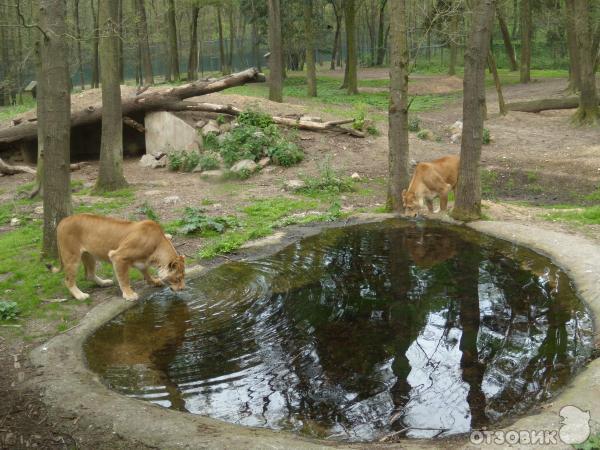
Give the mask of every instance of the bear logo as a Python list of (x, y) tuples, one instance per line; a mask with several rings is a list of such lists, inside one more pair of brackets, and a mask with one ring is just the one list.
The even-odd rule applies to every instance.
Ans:
[(589, 411), (583, 411), (577, 407), (570, 405), (562, 407), (559, 413), (561, 420), (561, 427), (559, 431), (559, 436), (563, 443), (571, 445), (574, 444), (580, 444), (584, 442), (589, 438), (591, 429), (589, 425), (590, 417)]

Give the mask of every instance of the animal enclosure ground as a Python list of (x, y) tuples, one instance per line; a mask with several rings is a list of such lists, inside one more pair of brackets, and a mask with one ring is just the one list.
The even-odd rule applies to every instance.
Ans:
[[(367, 69), (359, 74), (361, 94), (355, 99), (338, 90), (339, 73), (320, 72), (319, 88), (325, 98), (309, 99), (304, 96), (305, 86), (292, 75), (284, 91), (284, 104), (266, 101), (264, 86), (255, 85), (234, 89), (235, 93), (220, 93), (202, 97), (203, 101), (258, 108), (274, 115), (304, 113), (328, 119), (352, 117), (364, 110), (381, 134), (360, 139), (345, 135), (299, 131), (298, 138), (306, 156), (303, 162), (290, 168), (269, 166), (250, 178), (213, 183), (202, 179), (196, 173), (178, 173), (141, 167), (137, 158), (125, 160), (124, 173), (131, 187), (114, 197), (91, 196), (90, 189), (97, 176), (97, 160), (73, 174), (73, 200), (77, 211), (97, 212), (135, 219), (144, 218), (151, 209), (163, 224), (172, 226), (182, 215), (185, 207), (200, 207), (210, 217), (234, 216), (247, 227), (217, 236), (208, 234), (189, 236), (175, 234), (177, 248), (194, 259), (204, 249), (239, 251), (245, 240), (271, 233), (286, 223), (341, 218), (353, 212), (382, 210), (385, 200), (387, 168), (387, 69)], [(61, 417), (46, 411), (37, 394), (27, 383), (35, 381), (35, 369), (26, 365), (26, 353), (31, 346), (73, 326), (92, 307), (102, 301), (102, 296), (118, 293), (116, 288), (91, 290), (93, 300), (86, 302), (45, 303), (41, 301), (64, 297), (68, 294), (61, 284), (62, 274), (49, 274), (42, 269), (36, 253), (40, 231), (39, 200), (26, 200), (23, 194), (31, 185), (33, 175), (0, 176), (0, 243), (12, 241), (14, 249), (0, 248), (2, 260), (13, 261), (14, 267), (3, 267), (0, 276), (0, 298), (19, 300), (22, 296), (36, 297), (25, 308), (25, 318), (17, 323), (1, 323), (21, 327), (0, 327), (0, 365), (9, 369), (0, 373), (0, 398), (8, 399), (0, 405), (0, 449), (7, 434), (17, 438), (28, 431), (30, 440), (45, 448), (67, 448), (76, 441), (99, 448), (144, 448), (140, 444), (112, 435), (110, 430), (96, 430), (72, 417)], [(596, 128), (573, 128), (570, 122), (571, 111), (548, 111), (538, 114), (512, 112), (506, 117), (499, 117), (495, 91), (490, 87), (487, 93), (488, 119), (484, 125), (491, 133), (492, 143), (483, 147), (482, 159), (484, 211), (488, 217), (522, 222), (585, 235), (600, 242), (600, 220), (578, 220), (600, 197), (600, 131)], [(462, 117), (461, 82), (459, 78), (417, 74), (411, 84), (416, 97), (412, 116), (420, 118), (421, 128), (431, 130), (431, 140), (421, 140), (415, 132), (410, 135), (410, 159), (421, 161), (460, 152), (460, 144), (450, 142), (449, 126)], [(512, 83), (513, 74), (502, 74), (508, 82), (503, 91), (507, 101), (565, 96), (566, 80), (553, 71), (548, 78), (541, 71), (534, 82), (524, 85)], [(352, 192), (314, 191), (304, 194), (285, 191), (284, 180), (320, 177), (325, 165), (346, 177), (355, 172), (360, 176)], [(33, 282), (25, 275), (14, 276), (20, 269), (40, 277), (40, 281)], [(21, 218), (21, 225), (15, 228), (8, 225), (12, 217)]]

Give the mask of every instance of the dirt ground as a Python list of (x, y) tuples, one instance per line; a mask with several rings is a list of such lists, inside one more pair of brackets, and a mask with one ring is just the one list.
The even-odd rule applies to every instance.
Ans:
[[(345, 135), (299, 132), (299, 139), (307, 157), (302, 163), (292, 168), (269, 167), (247, 180), (215, 184), (203, 180), (196, 174), (173, 173), (166, 170), (141, 168), (137, 158), (127, 160), (124, 165), (125, 177), (135, 189), (135, 199), (122, 215), (134, 218), (143, 202), (150, 204), (164, 221), (177, 217), (184, 206), (198, 206), (202, 199), (210, 200), (208, 214), (230, 214), (254, 199), (288, 195), (283, 189), (284, 180), (318, 173), (320, 165), (326, 160), (337, 170), (346, 175), (356, 172), (362, 177), (361, 193), (344, 195), (341, 206), (347, 211), (380, 206), (385, 202), (385, 179), (387, 172), (387, 122), (381, 121), (376, 124), (381, 132), (379, 136), (360, 139)], [(540, 204), (567, 203), (600, 186), (600, 131), (596, 128), (573, 128), (568, 120), (573, 111), (550, 111), (538, 114), (512, 112), (506, 117), (499, 117), (495, 91), (488, 90), (487, 103), (489, 117), (485, 125), (491, 132), (492, 142), (482, 148), (482, 168), (498, 173), (493, 185), (493, 197), (502, 200), (524, 200)], [(0, 329), (0, 448), (146, 448), (138, 443), (113, 434), (110, 430), (95, 429), (91, 424), (80, 424), (77, 417), (60, 417), (50, 414), (40, 400), (35, 385), (36, 369), (28, 363), (27, 352), (41, 340), (25, 340), (19, 337), (33, 330), (42, 335), (54, 328), (31, 321), (23, 325), (26, 330)], [(424, 141), (410, 134), (411, 160), (421, 161), (460, 151), (460, 144), (451, 144), (448, 127), (461, 118), (462, 102), (458, 100), (440, 109), (418, 114), (423, 126), (433, 131), (438, 140)], [(543, 210), (514, 203), (487, 201), (484, 205), (486, 214), (492, 218), (516, 221), (587, 236), (600, 242), (600, 227), (582, 227), (561, 223), (546, 222), (540, 216)], [(266, 100), (220, 93), (203, 97), (204, 102), (229, 103), (241, 107), (253, 104), (272, 114), (308, 113), (328, 119), (336, 118), (335, 108), (326, 108), (294, 99), (293, 103), (277, 104)], [(504, 87), (506, 101), (562, 96), (566, 84), (565, 79), (551, 79)], [(445, 77), (415, 77), (414, 85), (420, 90), (430, 86), (430, 93), (449, 92), (461, 88), (460, 79)], [(32, 180), (31, 174), (0, 177), (0, 203), (8, 202), (15, 198), (17, 187)], [(85, 186), (93, 183), (97, 174), (97, 162), (92, 161), (89, 166), (72, 174), (74, 179), (82, 180)], [(203, 241), (176, 239), (182, 253), (194, 255)], [(361, 70), (360, 79), (387, 78), (387, 71), (379, 69)], [(76, 314), (81, 317), (102, 299), (96, 299), (91, 306), (81, 305)], [(75, 196), (74, 201), (97, 201), (86, 196)]]

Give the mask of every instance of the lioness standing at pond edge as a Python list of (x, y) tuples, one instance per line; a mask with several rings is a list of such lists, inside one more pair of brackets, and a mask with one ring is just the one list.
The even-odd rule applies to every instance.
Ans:
[(447, 210), (448, 196), (449, 192), (455, 188), (457, 182), (460, 160), (459, 156), (449, 155), (430, 162), (424, 162), (418, 163), (416, 167), (408, 189), (402, 190), (402, 199), (404, 208), (410, 213), (416, 213), (425, 200), (429, 212), (433, 212), (433, 199), (439, 195), (440, 201), (440, 210)]
[[(57, 239), (60, 259), (65, 275), (65, 285), (76, 299), (83, 300), (89, 298), (89, 294), (81, 292), (75, 282), (80, 260), (84, 265), (87, 279), (95, 281), (98, 286), (111, 286), (113, 281), (99, 278), (95, 273), (97, 259), (108, 261), (112, 263), (124, 299), (134, 301), (138, 299), (138, 295), (131, 288), (129, 278), (129, 270), (132, 265), (141, 271), (147, 283), (154, 286), (161, 286), (166, 282), (174, 292), (185, 288), (184, 276), (185, 268), (184, 256), (178, 255), (169, 238), (155, 221), (148, 220), (134, 222), (89, 214), (76, 214), (63, 219), (57, 227)], [(158, 267), (158, 278), (152, 277), (148, 271), (150, 266)]]

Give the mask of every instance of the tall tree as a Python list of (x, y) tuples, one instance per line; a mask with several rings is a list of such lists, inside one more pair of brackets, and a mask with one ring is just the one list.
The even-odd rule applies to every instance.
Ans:
[(187, 77), (188, 81), (191, 81), (197, 79), (198, 65), (198, 35), (197, 30), (199, 10), (199, 5), (195, 4), (192, 8), (190, 46), (188, 62), (188, 72)]
[(61, 219), (71, 214), (70, 173), (70, 85), (66, 31), (66, 2), (62, 0), (39, 0), (39, 27), (43, 31), (39, 41), (39, 53), (38, 90), (40, 94), (37, 106), (38, 128), (38, 138), (43, 170), (42, 181), (44, 220), (42, 254), (47, 257), (57, 257), (56, 228)]
[(283, 89), (283, 54), (281, 28), (280, 0), (268, 0), (268, 12), (269, 16), (268, 29), (270, 51), (269, 60), (269, 99), (278, 102), (283, 102), (282, 87)]
[(581, 124), (596, 124), (600, 119), (600, 109), (598, 105), (598, 95), (596, 87), (595, 66), (595, 61), (597, 57), (593, 42), (593, 30), (591, 9), (592, 5), (591, 0), (575, 0), (575, 19), (577, 42), (580, 54), (579, 62), (581, 71), (581, 78), (579, 106), (574, 117), (575, 122)]
[(222, 18), (221, 7), (220, 3), (217, 6), (217, 21), (219, 40), (219, 52), (220, 60), (219, 58), (220, 66), (220, 70), (223, 75), (229, 74), (230, 70), (227, 67), (227, 63), (225, 55)]
[(566, 0), (565, 3), (567, 40), (567, 46), (569, 54), (569, 84), (568, 89), (573, 92), (579, 92), (581, 88), (580, 50), (577, 40), (577, 36), (575, 14), (575, 0)]
[(123, 146), (122, 131), (123, 133), (119, 67), (118, 60), (119, 35), (118, 28), (118, 3), (114, 1), (99, 1), (100, 43), (99, 47), (100, 59), (100, 72), (102, 95), (102, 123), (100, 161), (99, 172), (95, 190), (99, 192), (116, 190), (128, 185), (123, 175)]
[(145, 4), (145, 0), (135, 0), (135, 4), (137, 15), (137, 28), (138, 42), (141, 59), (141, 68), (143, 83), (146, 86), (154, 84), (153, 71), (148, 35), (148, 28)]
[(514, 49), (508, 28), (500, 7), (500, 5), (496, 5), (496, 9), (498, 21), (502, 36), (505, 48), (509, 63), (510, 71), (516, 71), (518, 68)]
[(100, 83), (99, 66), (99, 23), (98, 19), (99, 7), (99, 0), (96, 2), (96, 6), (94, 6), (94, 0), (90, 0), (90, 5), (92, 14), (93, 22), (92, 47), (92, 77), (91, 88), (98, 88)]
[[(385, 9), (387, 4), (387, 0), (379, 0), (379, 17), (377, 33), (377, 48), (376, 65), (380, 66), (383, 65), (385, 55), (386, 51), (386, 47), (384, 39), (384, 34), (388, 34), (384, 31), (385, 27)], [(388, 30), (389, 33), (389, 27)]]
[(316, 30), (314, 29), (313, 12), (313, 0), (304, 0), (304, 21), (305, 31), (306, 53), (307, 92), (307, 96), (316, 97), (317, 95), (316, 72), (315, 49), (315, 36)]
[(475, 3), (472, 14), (471, 24), (465, 56), (464, 78), (463, 85), (463, 128), (461, 148), (459, 176), (456, 191), (456, 199), (452, 214), (455, 219), (462, 220), (473, 220), (479, 218), (481, 214), (481, 185), (479, 168), (483, 133), (483, 107), (485, 103), (485, 72), (490, 44), (491, 29), (494, 16), (494, 6), (495, 0), (480, 0)]
[(357, 38), (356, 15), (356, 5), (355, 0), (344, 0), (344, 9), (345, 25), (347, 49), (347, 59), (346, 76), (344, 82), (345, 85), (349, 94), (358, 94), (357, 79), (358, 58), (357, 51)]
[(174, 0), (167, 0), (167, 21), (168, 41), (170, 69), (169, 68), (170, 78), (174, 81), (178, 81), (181, 79), (179, 69), (178, 43), (177, 40), (177, 30)]
[(387, 201), (387, 209), (394, 211), (402, 211), (403, 207), (401, 195), (402, 190), (408, 186), (409, 182), (408, 164), (409, 156), (408, 107), (408, 70), (409, 58), (407, 38), (407, 25), (406, 0), (392, 0), (390, 4), (390, 91), (389, 118), (389, 130), (388, 134), (389, 148), (389, 171)]
[(450, 54), (448, 71), (448, 75), (453, 76), (456, 74), (456, 67), (458, 52), (459, 21), (459, 16), (457, 12), (453, 12), (449, 20), (450, 30), (449, 40), (450, 50)]
[(531, 54), (532, 32), (532, 13), (530, 0), (521, 0), (520, 7), (520, 18), (521, 40), (520, 69), (520, 83), (526, 83), (530, 82)]
[(78, 71), (80, 79), (81, 90), (85, 90), (85, 84), (83, 67), (83, 63), (81, 41), (81, 32), (79, 12), (79, 0), (74, 0), (73, 15), (75, 27), (75, 34), (77, 50), (77, 61)]
[(233, 69), (234, 47), (236, 36), (236, 30), (234, 16), (234, 5), (231, 0), (229, 3), (229, 33), (230, 37), (229, 41), (228, 64), (227, 64), (230, 74)]
[(330, 66), (330, 70), (335, 70), (336, 64), (336, 59), (341, 52), (340, 43), (341, 25), (343, 14), (341, 5), (337, 2), (340, 0), (330, 0), (333, 10), (335, 16), (336, 22), (332, 52)]

